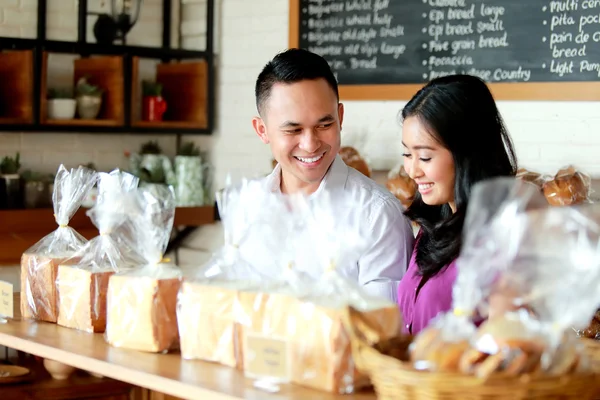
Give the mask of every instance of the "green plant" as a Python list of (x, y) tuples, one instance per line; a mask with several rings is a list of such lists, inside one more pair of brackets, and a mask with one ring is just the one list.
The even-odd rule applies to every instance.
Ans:
[(142, 83), (142, 92), (144, 97), (149, 96), (153, 97), (156, 96), (161, 96), (162, 94), (163, 85), (157, 82), (147, 80), (143, 80)]
[(103, 89), (96, 85), (92, 84), (88, 81), (89, 77), (85, 76), (79, 79), (76, 86), (76, 90), (77, 96), (93, 96), (97, 97), (103, 95)]
[(5, 156), (0, 164), (0, 173), (5, 174), (17, 174), (21, 166), (20, 161), (20, 154), (21, 153), (17, 152), (15, 158), (9, 157), (10, 156)]
[(50, 99), (71, 99), (73, 98), (73, 94), (71, 89), (65, 88), (50, 88), (47, 93), (47, 98)]
[(188, 141), (181, 145), (178, 150), (177, 155), (184, 156), (197, 156), (201, 155), (200, 148), (195, 145), (193, 141)]
[(157, 141), (149, 141), (144, 143), (143, 143), (140, 150), (140, 154), (161, 154), (162, 150)]
[(143, 167), (140, 171), (140, 175), (139, 177), (140, 181), (149, 183), (162, 184), (166, 183), (166, 178), (164, 172), (160, 167), (152, 171)]

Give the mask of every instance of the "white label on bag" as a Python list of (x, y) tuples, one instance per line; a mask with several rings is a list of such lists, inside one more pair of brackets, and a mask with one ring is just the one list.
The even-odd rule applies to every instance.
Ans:
[(13, 285), (7, 282), (0, 281), (0, 316), (8, 317), (9, 318), (13, 318)]

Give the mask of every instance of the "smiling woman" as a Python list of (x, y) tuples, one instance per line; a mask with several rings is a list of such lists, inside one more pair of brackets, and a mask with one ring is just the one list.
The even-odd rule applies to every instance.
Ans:
[(402, 139), (404, 150), (404, 168), (419, 187), (414, 200), (406, 212), (407, 217), (421, 226), (407, 273), (399, 285), (398, 300), (406, 322), (406, 330), (413, 334), (419, 333), (438, 313), (450, 310), (452, 295), (452, 288), (456, 275), (455, 260), (460, 253), (462, 228), (472, 187), (479, 181), (498, 176), (514, 176), (517, 170), (516, 159), (510, 138), (491, 94), (485, 83), (477, 77), (465, 75), (452, 75), (433, 80), (416, 94), (402, 111), (403, 126)]

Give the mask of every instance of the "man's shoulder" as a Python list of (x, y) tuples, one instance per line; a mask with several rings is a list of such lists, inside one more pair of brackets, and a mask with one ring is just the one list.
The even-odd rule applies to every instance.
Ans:
[(358, 198), (363, 199), (364, 201), (380, 207), (388, 205), (402, 211), (402, 206), (398, 199), (388, 190), (369, 177), (367, 177), (358, 171), (352, 168), (348, 168), (348, 177), (346, 189), (351, 193), (358, 194)]

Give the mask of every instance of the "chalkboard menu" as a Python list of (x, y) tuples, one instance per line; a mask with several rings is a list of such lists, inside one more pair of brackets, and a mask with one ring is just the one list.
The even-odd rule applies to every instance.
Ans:
[(298, 0), (292, 3), (298, 8), (297, 36), (298, 46), (312, 51), (325, 57), (332, 67), (341, 85), (406, 84), (421, 84), (436, 77), (458, 73), (476, 75), (491, 83), (516, 82), (600, 82), (600, 0), (387, 0)]

